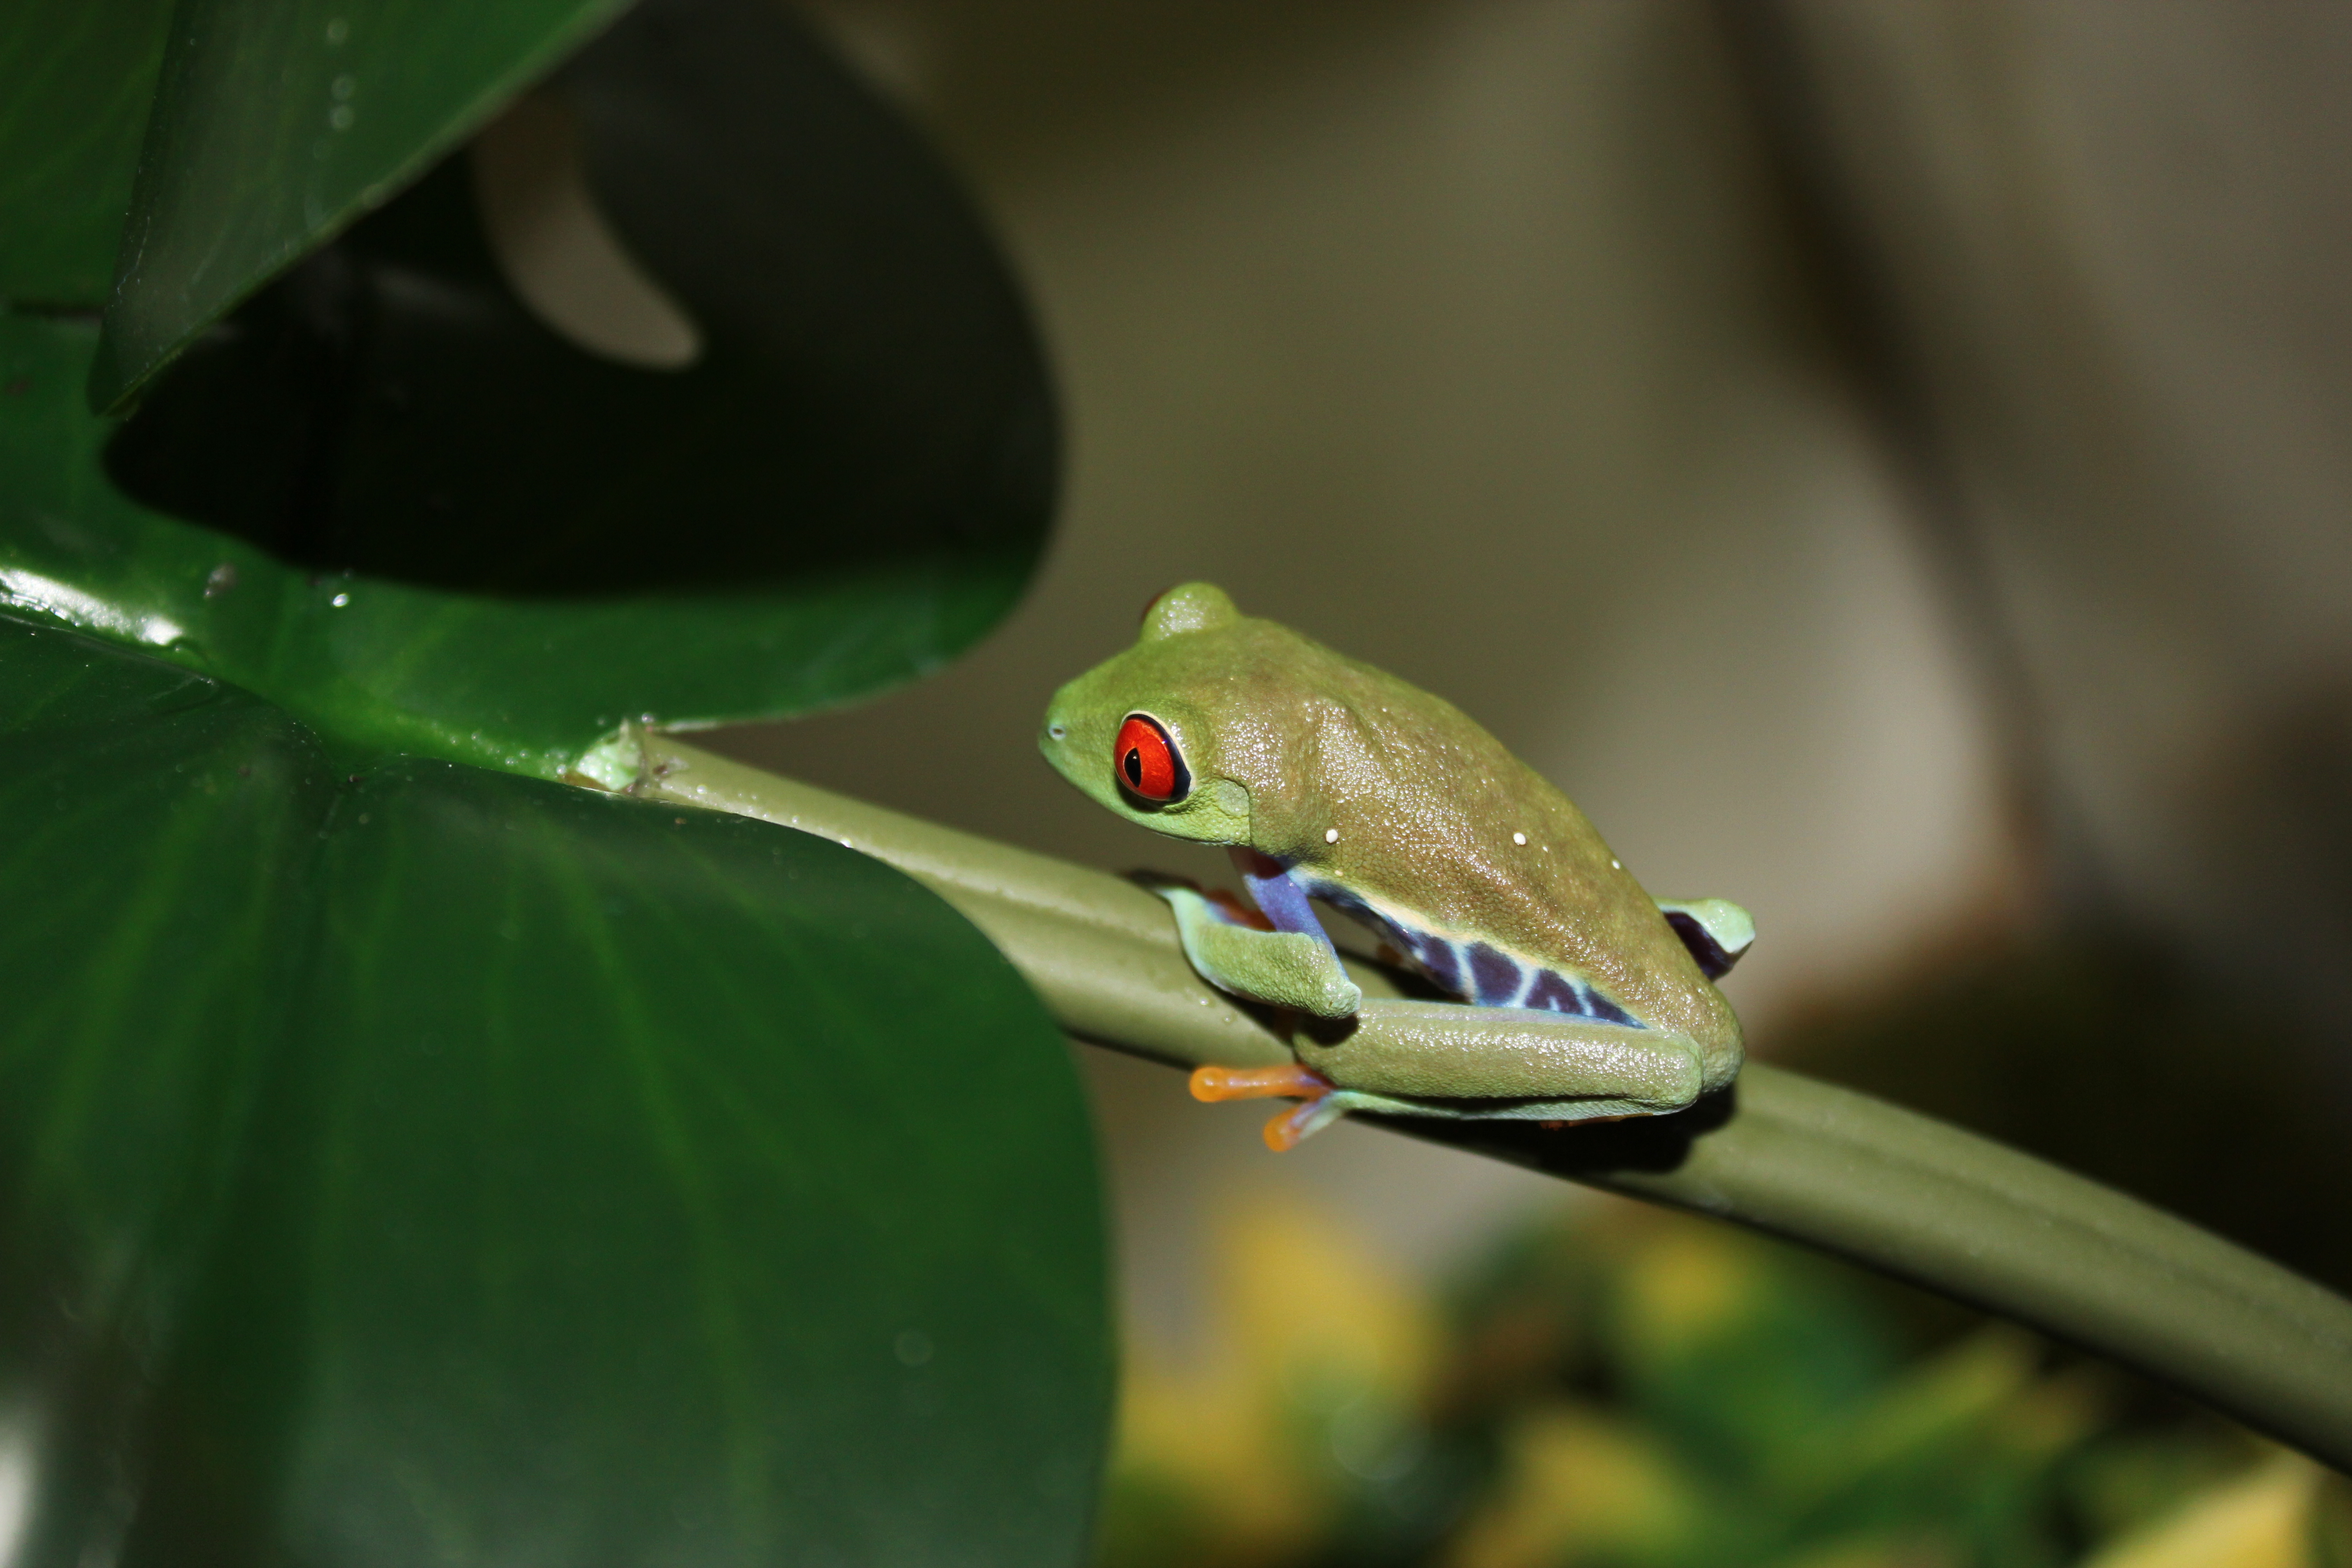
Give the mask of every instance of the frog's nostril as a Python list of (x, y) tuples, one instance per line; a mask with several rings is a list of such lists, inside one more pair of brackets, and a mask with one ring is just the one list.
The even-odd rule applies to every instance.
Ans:
[(1047, 723), (1046, 733), (1051, 740), (1059, 741), (1065, 739), (1067, 733), (1066, 727), (1061, 722), (1055, 721)]

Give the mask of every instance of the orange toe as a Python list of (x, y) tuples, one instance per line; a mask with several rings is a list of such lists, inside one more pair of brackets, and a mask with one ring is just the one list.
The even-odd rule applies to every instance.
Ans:
[(1312, 1100), (1331, 1091), (1334, 1087), (1327, 1079), (1297, 1063), (1283, 1067), (1255, 1069), (1232, 1068), (1210, 1066), (1196, 1068), (1190, 1077), (1190, 1090), (1195, 1099), (1206, 1102), (1278, 1097)]
[(1288, 1152), (1306, 1137), (1318, 1102), (1311, 1099), (1305, 1103), (1276, 1115), (1265, 1125), (1263, 1131), (1265, 1142), (1271, 1151), (1279, 1153)]

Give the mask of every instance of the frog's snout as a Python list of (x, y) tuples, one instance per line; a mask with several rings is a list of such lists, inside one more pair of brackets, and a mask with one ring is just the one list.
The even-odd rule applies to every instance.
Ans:
[(1072, 723), (1065, 712), (1056, 709), (1048, 711), (1038, 731), (1038, 749), (1046, 761), (1058, 771), (1075, 778), (1070, 752)]

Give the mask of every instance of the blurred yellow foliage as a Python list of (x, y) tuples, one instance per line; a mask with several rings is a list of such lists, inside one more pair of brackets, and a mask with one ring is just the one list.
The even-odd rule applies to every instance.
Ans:
[(1495, 1496), (1462, 1531), (1446, 1568), (1547, 1568), (1584, 1550), (1612, 1547), (1658, 1548), (1669, 1543), (1702, 1504), (1654, 1439), (1626, 1424), (1588, 1408), (1563, 1403), (1532, 1411), (1506, 1435), (1503, 1479)]
[(1776, 1560), (1769, 1568), (1957, 1568), (1961, 1560), (1956, 1549), (1942, 1542), (1917, 1539), (1872, 1540), (1842, 1542), (1820, 1550)]
[(2098, 1552), (2083, 1568), (2315, 1568), (2314, 1533), (2323, 1471), (2299, 1456), (2281, 1455), (2247, 1476), (2221, 1484), (2189, 1500), (2182, 1507)]
[(1288, 1568), (1359, 1562), (1421, 1568), (1998, 1568), (2060, 1563), (2082, 1539), (2108, 1543), (2078, 1568), (2319, 1568), (2320, 1472), (2294, 1458), (2246, 1469), (2244, 1439), (2221, 1429), (2138, 1431), (2121, 1442), (2112, 1373), (2080, 1363), (2055, 1369), (2042, 1341), (1996, 1323), (1923, 1351), (1856, 1276), (1719, 1225), (1624, 1204), (1568, 1210), (1501, 1247), (1475, 1287), (1442, 1310), (1330, 1217), (1294, 1196), (1265, 1193), (1226, 1205), (1212, 1230), (1210, 1318), (1192, 1362), (1181, 1369), (1157, 1346), (1131, 1344), (1102, 1561), (1107, 1568)]
[(1643, 1216), (1627, 1215), (1606, 1229), (1625, 1260), (1620, 1287), (1629, 1349), (1637, 1354), (1654, 1354), (1665, 1348), (1711, 1337), (1751, 1310), (1763, 1285), (1751, 1248), (1738, 1245), (1737, 1238), (1710, 1226), (1646, 1224)]
[(2053, 1457), (2091, 1433), (2103, 1415), (2100, 1401), (2083, 1378), (2045, 1377), (2040, 1370), (2037, 1342), (2021, 1331), (1995, 1323), (1908, 1367), (1839, 1434), (1834, 1452), (1821, 1456), (1841, 1479), (1858, 1476), (1943, 1450), (1972, 1430), (1984, 1441), (2037, 1462)]
[(1342, 1223), (1296, 1196), (1261, 1194), (1227, 1202), (1216, 1231), (1217, 1314), (1231, 1352), (1262, 1380), (1279, 1381), (1302, 1396), (1323, 1384), (1403, 1398), (1417, 1389), (1429, 1373), (1441, 1336), (1431, 1308), (1398, 1272), (1383, 1265)]
[(1321, 1531), (1333, 1503), (1333, 1469), (1379, 1464), (1381, 1445), (1409, 1428), (1440, 1342), (1430, 1306), (1335, 1220), (1293, 1195), (1263, 1194), (1224, 1205), (1212, 1235), (1212, 1312), (1194, 1370), (1179, 1375), (1154, 1348), (1131, 1343), (1122, 1396), (1117, 1466), (1125, 1482), (1173, 1489), (1202, 1504), (1192, 1514), (1221, 1563), (1270, 1563), (1297, 1551)]

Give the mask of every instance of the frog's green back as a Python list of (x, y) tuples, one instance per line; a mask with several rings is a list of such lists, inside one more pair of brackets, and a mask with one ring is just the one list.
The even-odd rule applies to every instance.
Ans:
[[(1189, 584), (1155, 601), (1136, 645), (1062, 688), (1050, 706), (1043, 748), (1055, 766), (1097, 802), (1141, 825), (1172, 836), (1251, 847), (1381, 912), (1403, 911), (1447, 934), (1483, 942), (1589, 978), (1644, 1020), (1706, 1042), (1738, 1039), (1737, 1021), (1655, 905), (1571, 802), (1454, 705), (1268, 620), (1241, 615), (1220, 589)], [(1192, 784), (1184, 799), (1156, 807), (1122, 793), (1112, 771), (1112, 742), (1127, 715), (1153, 717), (1179, 748)]]

